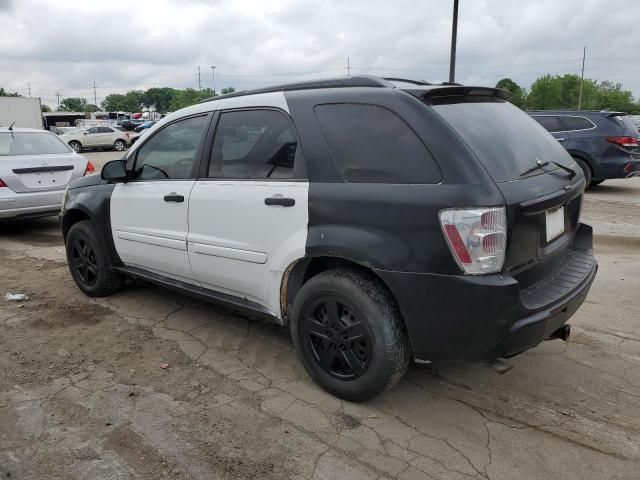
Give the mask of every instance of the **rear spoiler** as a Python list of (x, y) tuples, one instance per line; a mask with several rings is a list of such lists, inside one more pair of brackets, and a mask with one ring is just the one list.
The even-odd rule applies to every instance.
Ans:
[(628, 116), (629, 114), (628, 112), (624, 112), (610, 111), (602, 110), (601, 113), (603, 113), (607, 118), (615, 116)]
[(421, 99), (435, 99), (453, 96), (484, 96), (500, 98), (507, 100), (511, 93), (508, 90), (496, 88), (473, 86), (467, 86), (452, 84), (443, 84), (420, 88), (403, 88), (402, 90), (407, 92)]

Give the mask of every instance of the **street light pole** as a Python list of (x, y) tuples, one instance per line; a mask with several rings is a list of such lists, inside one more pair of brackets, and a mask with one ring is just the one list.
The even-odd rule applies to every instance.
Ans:
[(449, 82), (452, 83), (455, 81), (455, 73), (456, 53), (457, 35), (458, 13), (458, 6), (459, 0), (454, 0), (453, 8), (452, 31), (451, 48), (450, 59)]
[(215, 78), (215, 70), (216, 66), (211, 66), (212, 72), (213, 89), (213, 93), (214, 97), (216, 95)]

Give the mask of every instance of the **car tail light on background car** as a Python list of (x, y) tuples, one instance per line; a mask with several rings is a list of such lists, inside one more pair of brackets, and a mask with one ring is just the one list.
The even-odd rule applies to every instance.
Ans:
[(0, 188), (8, 188), (8, 186), (4, 183), (2, 179), (0, 179)]
[(625, 147), (638, 147), (638, 142), (637, 138), (629, 136), (618, 136), (614, 137), (605, 137), (607, 141)]
[(90, 175), (95, 173), (95, 168), (93, 164), (89, 161), (88, 160), (85, 171), (83, 175), (84, 176)]
[(487, 274), (502, 271), (505, 255), (507, 234), (506, 213), (504, 207), (491, 207), (489, 208), (450, 209), (440, 210), (439, 215), (440, 222), (448, 245), (456, 261), (465, 274)]

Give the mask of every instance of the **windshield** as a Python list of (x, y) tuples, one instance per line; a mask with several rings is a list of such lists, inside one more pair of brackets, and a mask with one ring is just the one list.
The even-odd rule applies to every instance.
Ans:
[[(496, 182), (503, 182), (520, 178), (524, 172), (536, 166), (538, 162), (556, 162), (568, 166), (572, 163), (570, 156), (554, 137), (527, 114), (510, 103), (499, 99), (483, 97), (458, 96), (439, 99), (432, 107), (441, 116), (452, 126), (473, 151)], [(527, 176), (538, 175), (557, 168), (553, 163), (543, 169), (528, 171)]]
[(32, 155), (51, 154), (65, 154), (71, 152), (70, 148), (54, 134), (47, 132), (2, 132), (0, 135), (0, 156)]

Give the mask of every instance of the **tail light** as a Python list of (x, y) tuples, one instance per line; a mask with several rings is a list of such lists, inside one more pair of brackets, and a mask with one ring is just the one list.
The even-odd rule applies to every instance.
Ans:
[(8, 187), (1, 178), (0, 180), (0, 188), (8, 188)]
[(89, 161), (87, 161), (86, 169), (85, 170), (83, 176), (85, 176), (96, 173), (95, 172), (95, 168), (93, 164)]
[(456, 261), (465, 274), (486, 274), (498, 272), (502, 270), (505, 257), (507, 234), (506, 212), (504, 207), (492, 207), (488, 208), (452, 209), (444, 209), (439, 212), (439, 217), (443, 232), (449, 247)]
[(605, 137), (607, 141), (621, 146), (628, 147), (638, 147), (638, 142), (637, 138), (629, 136), (617, 136), (615, 137)]

